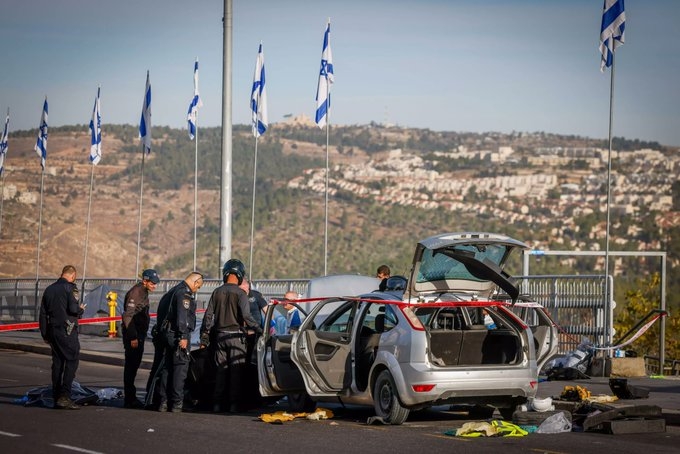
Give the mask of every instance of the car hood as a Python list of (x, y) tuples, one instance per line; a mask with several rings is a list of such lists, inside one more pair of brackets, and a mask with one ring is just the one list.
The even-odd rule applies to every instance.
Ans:
[(519, 295), (519, 290), (513, 278), (502, 269), (512, 251), (516, 249), (530, 249), (527, 244), (504, 235), (481, 232), (463, 232), (437, 235), (418, 242), (414, 258), (411, 274), (405, 296), (410, 298), (437, 293), (464, 293), (489, 298), (497, 285), (505, 292), (515, 301)]

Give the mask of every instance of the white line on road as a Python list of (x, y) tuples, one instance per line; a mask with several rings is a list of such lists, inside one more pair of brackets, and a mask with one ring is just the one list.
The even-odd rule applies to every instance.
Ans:
[(60, 448), (66, 449), (78, 452), (92, 454), (104, 454), (98, 451), (94, 451), (76, 447), (68, 445), (58, 444), (53, 444), (53, 446)]
[(2, 431), (0, 431), (0, 435), (11, 437), (20, 437), (23, 435), (11, 433)]

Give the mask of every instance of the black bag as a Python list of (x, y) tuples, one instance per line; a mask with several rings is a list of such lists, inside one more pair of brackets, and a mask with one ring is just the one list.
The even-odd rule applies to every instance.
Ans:
[(166, 334), (170, 328), (170, 323), (167, 319), (160, 323), (156, 323), (153, 327), (151, 331), (152, 339), (157, 339), (159, 334)]

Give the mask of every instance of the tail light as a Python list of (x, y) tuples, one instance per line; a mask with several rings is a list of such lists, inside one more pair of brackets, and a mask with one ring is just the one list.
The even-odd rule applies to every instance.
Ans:
[(425, 329), (420, 320), (415, 314), (411, 308), (407, 306), (400, 306), (401, 311), (405, 316), (412, 328), (419, 331), (424, 331)]

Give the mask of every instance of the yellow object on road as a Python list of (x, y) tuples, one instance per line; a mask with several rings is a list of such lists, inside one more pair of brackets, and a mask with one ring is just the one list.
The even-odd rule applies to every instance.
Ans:
[(304, 418), (310, 420), (318, 420), (329, 419), (333, 417), (333, 412), (327, 409), (317, 408), (314, 412), (310, 413), (303, 412), (297, 413), (290, 413), (283, 411), (279, 411), (274, 413), (262, 414), (258, 418), (264, 422), (275, 424), (282, 424), (285, 422), (291, 421), (297, 418)]
[(565, 386), (560, 396), (561, 399), (570, 401), (581, 402), (590, 398), (591, 392), (587, 389), (583, 387), (579, 386)]

